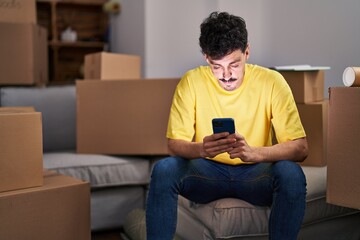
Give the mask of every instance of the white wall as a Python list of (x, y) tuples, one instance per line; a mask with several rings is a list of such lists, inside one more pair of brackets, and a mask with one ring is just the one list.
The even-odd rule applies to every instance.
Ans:
[(199, 26), (203, 19), (207, 17), (210, 12), (218, 9), (217, 0), (152, 0), (146, 1), (146, 48), (146, 66), (145, 70), (146, 76), (153, 77), (179, 77), (186, 71), (202, 63), (205, 64), (198, 43), (198, 39), (200, 31)]
[(110, 34), (111, 38), (110, 49), (112, 52), (138, 55), (142, 57), (142, 67), (144, 68), (145, 61), (144, 60), (145, 52), (145, 48), (144, 41), (146, 40), (145, 35), (145, 7), (144, 0), (121, 0), (121, 10), (120, 14), (110, 15)]
[(265, 66), (296, 64), (305, 64), (330, 66), (331, 70), (325, 72), (325, 98), (329, 86), (342, 86), (342, 73), (346, 66), (360, 66), (360, 0), (329, 1), (325, 0), (271, 0), (249, 0), (184, 0), (180, 1), (172, 0), (122, 0), (123, 10), (117, 19), (113, 19), (113, 39), (117, 41), (111, 45), (114, 52), (122, 52), (140, 54), (144, 62), (143, 75), (148, 78), (159, 77), (179, 77), (187, 70), (200, 64), (205, 64), (198, 45), (199, 27), (202, 20), (213, 10), (225, 11), (242, 16), (247, 22), (251, 47), (250, 62)]
[[(330, 66), (331, 70), (325, 71), (325, 97), (328, 97), (328, 86), (343, 86), (342, 79), (342, 73), (347, 66), (360, 66), (360, 0), (354, 0), (331, 1), (325, 0), (274, 0), (270, 1), (264, 0), (254, 0), (259, 6), (252, 2), (251, 7), (245, 0), (222, 0), (220, 6), (221, 10), (228, 11), (244, 16), (248, 23), (249, 28), (252, 51), (251, 61), (261, 65), (268, 66), (295, 64), (305, 64)], [(260, 12), (255, 11), (254, 6), (259, 8)], [(246, 5), (246, 9), (241, 7)]]

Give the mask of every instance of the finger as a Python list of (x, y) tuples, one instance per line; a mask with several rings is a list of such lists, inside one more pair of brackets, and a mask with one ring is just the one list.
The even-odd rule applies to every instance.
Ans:
[(231, 151), (234, 148), (227, 146), (229, 145), (217, 145), (219, 146), (215, 146), (207, 149), (207, 152), (211, 153), (214, 157), (215, 156), (222, 153)]
[(231, 136), (235, 138), (239, 141), (245, 141), (245, 140), (244, 136), (236, 132), (237, 133), (232, 134)]
[(207, 148), (212, 148), (220, 146), (223, 148), (227, 148), (234, 144), (236, 141), (236, 139), (222, 138), (217, 140), (212, 141), (208, 141), (204, 142), (204, 147)]
[(222, 152), (226, 152), (232, 150), (232, 147), (231, 147), (227, 145), (216, 145), (218, 146), (214, 146), (207, 149), (208, 151), (221, 153)]
[(225, 138), (229, 136), (229, 133), (227, 132), (220, 132), (222, 133), (218, 133), (210, 135), (211, 136), (213, 140), (217, 140)]

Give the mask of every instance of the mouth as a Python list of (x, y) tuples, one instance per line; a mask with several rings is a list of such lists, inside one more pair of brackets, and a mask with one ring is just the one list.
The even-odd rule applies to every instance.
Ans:
[(219, 79), (219, 81), (223, 83), (221, 84), (224, 89), (228, 91), (232, 91), (236, 89), (237, 88), (236, 84), (237, 85), (236, 81), (239, 79), (235, 78), (231, 78), (227, 80), (226, 80), (223, 78)]
[(231, 78), (227, 80), (226, 80), (223, 78), (219, 79), (220, 81), (226, 84), (231, 84), (233, 82), (237, 81), (237, 78)]

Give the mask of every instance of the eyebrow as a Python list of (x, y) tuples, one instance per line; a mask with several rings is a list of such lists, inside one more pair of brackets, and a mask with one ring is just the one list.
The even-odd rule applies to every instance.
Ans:
[[(228, 64), (230, 65), (241, 61), (241, 57), (238, 58)], [(211, 59), (209, 59), (209, 62), (214, 65), (218, 65), (221, 66), (221, 64), (216, 63)]]

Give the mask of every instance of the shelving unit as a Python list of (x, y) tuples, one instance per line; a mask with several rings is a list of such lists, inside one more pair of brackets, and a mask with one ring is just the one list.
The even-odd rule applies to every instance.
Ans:
[[(48, 29), (49, 61), (49, 84), (62, 84), (73, 83), (77, 79), (83, 79), (83, 74), (82, 69), (85, 55), (90, 53), (102, 51), (106, 48), (107, 44), (108, 17), (102, 8), (106, 0), (37, 0), (37, 18), (38, 24)], [(61, 41), (61, 33), (68, 27), (77, 32), (77, 40), (73, 42), (65, 41)]]

